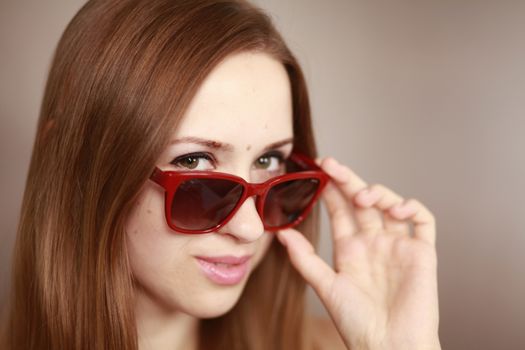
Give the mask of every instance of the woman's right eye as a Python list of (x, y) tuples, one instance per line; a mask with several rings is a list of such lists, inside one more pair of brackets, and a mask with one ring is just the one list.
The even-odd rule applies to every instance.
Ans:
[[(179, 168), (191, 170), (213, 170), (213, 161), (212, 157), (207, 154), (203, 153), (195, 153), (193, 154), (189, 154), (177, 157), (169, 164), (172, 164)], [(210, 165), (206, 165), (207, 162)]]

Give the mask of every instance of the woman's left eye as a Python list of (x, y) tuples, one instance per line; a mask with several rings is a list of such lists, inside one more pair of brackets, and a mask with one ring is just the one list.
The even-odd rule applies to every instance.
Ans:
[(278, 152), (269, 153), (262, 156), (257, 159), (255, 163), (255, 168), (265, 170), (271, 172), (275, 172), (281, 170), (282, 165), (284, 161), (284, 156)]

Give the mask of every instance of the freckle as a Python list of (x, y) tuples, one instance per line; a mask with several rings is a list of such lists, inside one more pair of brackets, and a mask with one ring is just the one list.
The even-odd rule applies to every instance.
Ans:
[(248, 152), (250, 150), (252, 146), (250, 145), (248, 145), (246, 149)]
[(153, 212), (149, 209), (147, 209), (147, 213), (150, 214)]
[(265, 122), (264, 129), (268, 129), (268, 126)]

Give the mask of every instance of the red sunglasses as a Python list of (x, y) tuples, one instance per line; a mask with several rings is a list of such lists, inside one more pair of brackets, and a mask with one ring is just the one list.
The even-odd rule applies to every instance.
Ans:
[(163, 171), (156, 167), (150, 178), (165, 189), (165, 214), (167, 223), (171, 229), (184, 233), (196, 234), (212, 232), (224, 226), (235, 214), (247, 198), (256, 195), (256, 207), (264, 225), (264, 229), (268, 231), (275, 231), (295, 226), (301, 222), (308, 214), (324, 188), (329, 178), (313, 160), (301, 154), (293, 153), (286, 162), (286, 169), (288, 173), (272, 178), (263, 183), (249, 183), (240, 177), (225, 173), (206, 171)]

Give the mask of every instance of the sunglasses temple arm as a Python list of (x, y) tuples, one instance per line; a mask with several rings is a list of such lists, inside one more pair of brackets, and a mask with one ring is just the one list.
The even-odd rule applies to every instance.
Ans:
[(293, 161), (305, 168), (308, 168), (314, 170), (320, 170), (322, 171), (321, 167), (316, 164), (314, 160), (300, 153), (297, 153), (293, 155)]
[(164, 184), (165, 179), (164, 172), (157, 167), (155, 167), (155, 168), (150, 176), (150, 179), (159, 185), (163, 186)]

